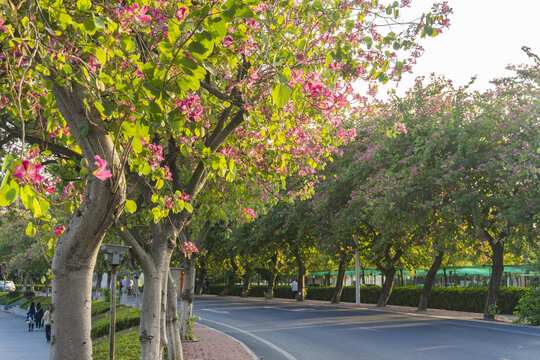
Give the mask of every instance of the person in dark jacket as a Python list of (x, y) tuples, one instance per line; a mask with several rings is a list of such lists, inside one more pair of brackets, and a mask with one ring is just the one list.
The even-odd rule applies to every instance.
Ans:
[(36, 306), (35, 323), (36, 330), (40, 329), (42, 326), (42, 322), (44, 311), (44, 310), (42, 307), (40, 302), (38, 302)]
[(36, 312), (35, 303), (32, 301), (29, 307), (29, 309), (27, 313), (27, 316), (26, 321), (29, 327), (29, 332), (33, 331)]

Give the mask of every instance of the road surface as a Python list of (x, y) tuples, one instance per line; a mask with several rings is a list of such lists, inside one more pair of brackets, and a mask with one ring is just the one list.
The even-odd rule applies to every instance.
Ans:
[(246, 344), (262, 360), (327, 360), (331, 359), (394, 360), (476, 360), (480, 359), (509, 360), (540, 360), (540, 328), (484, 321), (459, 320), (433, 317), (419, 314), (396, 313), (339, 306), (315, 305), (298, 302), (280, 302), (279, 298), (269, 301), (258, 299), (222, 298), (213, 296), (198, 296), (195, 301), (194, 315), (200, 317), (199, 322), (231, 335)]

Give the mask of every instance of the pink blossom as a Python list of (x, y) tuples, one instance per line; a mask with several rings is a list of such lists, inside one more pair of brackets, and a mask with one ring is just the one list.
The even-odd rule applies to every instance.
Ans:
[(187, 12), (187, 8), (183, 7), (182, 7), (176, 11), (175, 16), (181, 23), (184, 19)]
[(55, 231), (55, 235), (61, 235), (65, 230), (66, 228), (63, 224), (62, 226), (56, 227)]
[(396, 131), (399, 133), (401, 132), (406, 134), (407, 132), (407, 130), (405, 124), (402, 123), (398, 121), (399, 122), (395, 122), (394, 125), (396, 127)]
[(193, 243), (189, 241), (188, 242), (184, 242), (180, 247), (181, 251), (185, 254), (185, 256), (189, 259), (193, 253), (198, 253), (199, 251), (196, 245)]
[(35, 165), (31, 166), (30, 162), (27, 160), (23, 160), (21, 165), (15, 166), (14, 169), (16, 171), (12, 176), (20, 179), (25, 182), (35, 184), (44, 179), (42, 176), (38, 174), (42, 167), (41, 165)]
[(94, 171), (94, 175), (99, 179), (103, 181), (111, 177), (112, 177), (111, 171), (107, 170), (106, 171), (107, 161), (103, 159), (98, 155), (93, 156), (97, 161), (93, 162), (98, 168), (98, 169)]
[(8, 33), (9, 33), (9, 31), (6, 27), (2, 25), (5, 21), (1, 16), (0, 14), (0, 30), (2, 30)]

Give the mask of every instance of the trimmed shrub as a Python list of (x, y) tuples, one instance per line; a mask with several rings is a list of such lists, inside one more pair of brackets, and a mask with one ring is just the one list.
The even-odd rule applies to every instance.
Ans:
[(532, 325), (540, 325), (540, 288), (536, 288), (534, 289), (530, 289), (528, 292), (524, 293), (523, 297), (519, 300), (517, 305), (515, 314), (520, 315), (516, 322), (519, 323), (528, 323)]
[[(116, 321), (115, 330), (120, 331), (134, 326), (138, 326), (140, 322), (140, 311), (134, 308), (128, 307), (117, 309), (116, 316)], [(95, 339), (108, 334), (109, 330), (110, 316), (108, 315), (100, 318), (99, 320), (93, 321), (91, 331), (91, 338)]]
[[(119, 332), (115, 334), (115, 359), (120, 360), (125, 360), (140, 359), (139, 327), (134, 327)], [(93, 360), (109, 360), (109, 338), (104, 338), (96, 341), (93, 345)]]
[(24, 293), (24, 297), (27, 299), (31, 299), (35, 297), (36, 297), (36, 295), (34, 291), (25, 291)]
[(99, 314), (105, 313), (105, 312), (109, 311), (110, 307), (109, 303), (104, 301), (96, 300), (97, 301), (92, 301), (91, 308), (91, 316), (93, 317)]
[(0, 305), (9, 305), (21, 299), (24, 295), (17, 291), (13, 291), (15, 292), (10, 292), (0, 297)]
[[(432, 287), (428, 308), (483, 313), (487, 296), (487, 287), (452, 287), (446, 288)], [(418, 286), (407, 286), (403, 287), (395, 287), (388, 301), (388, 305), (395, 305), (417, 307), (423, 288)], [(512, 314), (520, 298), (527, 294), (528, 288), (501, 287), (497, 303), (497, 313)], [(306, 299), (312, 300), (331, 301), (335, 287), (309, 287), (307, 291)], [(361, 303), (377, 303), (381, 290), (381, 286), (362, 286), (360, 293)], [(340, 302), (355, 302), (355, 286), (344, 286)], [(291, 298), (291, 286), (275, 286), (274, 291), (274, 298)], [(248, 297), (264, 297), (268, 289), (266, 285), (253, 285)], [(210, 284), (210, 294), (219, 294), (226, 284)], [(228, 295), (239, 296), (242, 288), (237, 284)]]
[(19, 307), (23, 309), (28, 309), (29, 306), (32, 301), (36, 303), (35, 304), (43, 298), (45, 298), (41, 296), (37, 296), (29, 298), (26, 297), (26, 292), (25, 294), (25, 298), (28, 299), (20, 303)]

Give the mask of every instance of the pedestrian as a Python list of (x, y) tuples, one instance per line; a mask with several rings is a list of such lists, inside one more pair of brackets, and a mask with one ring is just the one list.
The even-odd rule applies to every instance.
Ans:
[(29, 309), (27, 313), (26, 323), (28, 324), (29, 330), (28, 329), (29, 332), (33, 331), (36, 312), (35, 303), (32, 301), (29, 307)]
[(297, 297), (298, 291), (298, 282), (295, 280), (293, 280), (291, 284), (292, 296), (293, 299)]
[(35, 320), (35, 324), (36, 330), (39, 330), (42, 326), (43, 313), (44, 309), (42, 307), (40, 302), (37, 302), (36, 309)]
[(51, 315), (49, 310), (48, 307), (43, 316), (43, 318), (45, 326), (45, 334), (47, 342), (50, 342), (51, 326)]
[(204, 282), (203, 289), (205, 294), (210, 294), (210, 292), (209, 287), (210, 283), (208, 279), (205, 279)]

